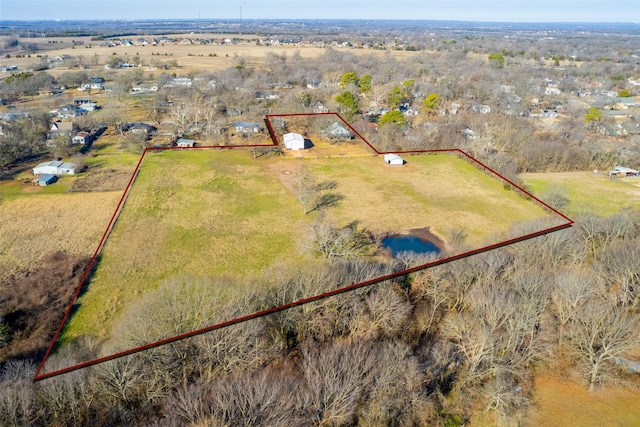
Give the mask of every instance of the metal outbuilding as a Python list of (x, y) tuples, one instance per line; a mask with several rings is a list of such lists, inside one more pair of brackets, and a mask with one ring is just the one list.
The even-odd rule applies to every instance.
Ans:
[(47, 186), (56, 182), (58, 179), (55, 175), (45, 174), (40, 177), (37, 181), (37, 182), (39, 186)]
[(291, 150), (303, 150), (309, 148), (309, 144), (305, 138), (301, 134), (297, 133), (286, 133), (283, 137), (284, 145), (286, 149)]
[(33, 169), (33, 175), (44, 175), (46, 174), (59, 176), (62, 175), (74, 175), (78, 166), (72, 163), (68, 163), (58, 160), (53, 161), (40, 163), (35, 167)]
[(395, 154), (385, 154), (384, 156), (384, 160), (387, 164), (392, 165), (403, 165), (405, 162), (399, 155)]

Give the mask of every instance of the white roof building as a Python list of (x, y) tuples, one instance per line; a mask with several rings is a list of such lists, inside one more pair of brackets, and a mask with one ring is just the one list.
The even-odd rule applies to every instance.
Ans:
[(194, 147), (195, 145), (195, 141), (192, 139), (187, 139), (181, 138), (176, 141), (176, 145), (179, 147)]
[(73, 175), (76, 173), (77, 165), (70, 163), (63, 162), (58, 160), (53, 161), (41, 163), (34, 168), (33, 169), (33, 175), (42, 175), (46, 174), (58, 176), (63, 175)]
[(286, 149), (291, 150), (303, 150), (307, 148), (305, 138), (301, 134), (297, 133), (286, 133), (283, 137), (284, 144)]
[(385, 154), (384, 156), (384, 160), (387, 164), (392, 165), (402, 165), (405, 163), (404, 161), (399, 155), (391, 153), (392, 154)]

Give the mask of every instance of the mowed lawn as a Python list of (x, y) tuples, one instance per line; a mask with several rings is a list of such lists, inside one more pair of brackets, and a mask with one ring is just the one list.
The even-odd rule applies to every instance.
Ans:
[[(103, 250), (101, 260), (85, 294), (79, 300), (79, 308), (66, 327), (63, 339), (68, 340), (83, 334), (106, 338), (110, 333), (112, 321), (147, 290), (155, 289), (163, 280), (177, 275), (208, 276), (234, 275), (247, 277), (276, 262), (296, 262), (310, 256), (304, 244), (310, 225), (320, 214), (316, 211), (306, 215), (290, 183), (297, 169), (307, 168), (318, 181), (336, 181), (337, 187), (332, 191), (343, 197), (338, 206), (327, 209), (327, 213), (339, 227), (355, 221), (372, 231), (402, 232), (414, 228), (432, 227), (437, 233), (445, 235), (448, 229), (463, 227), (468, 231), (471, 241), (497, 243), (499, 235), (515, 224), (549, 216), (544, 210), (514, 191), (506, 190), (501, 183), (453, 155), (428, 155), (407, 157), (408, 163), (400, 168), (385, 165), (381, 156), (329, 159), (285, 159), (278, 157), (253, 159), (249, 150), (200, 150), (148, 152), (122, 212)], [(230, 293), (244, 291), (229, 288)], [(246, 286), (256, 286), (249, 279)]]
[(588, 171), (582, 172), (536, 173), (522, 174), (521, 178), (534, 195), (542, 197), (550, 191), (561, 192), (569, 199), (568, 205), (563, 209), (569, 215), (584, 213), (591, 213), (603, 216), (612, 215), (627, 209), (640, 209), (640, 178), (614, 179), (609, 178), (605, 175)]

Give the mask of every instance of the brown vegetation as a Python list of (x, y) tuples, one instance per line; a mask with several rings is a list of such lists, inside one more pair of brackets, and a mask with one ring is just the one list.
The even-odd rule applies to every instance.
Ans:
[(68, 304), (88, 265), (90, 258), (76, 255), (68, 255), (58, 250), (48, 254), (38, 261), (43, 267), (15, 272), (0, 281), (0, 310), (9, 326), (8, 345), (4, 348), (0, 348), (0, 363), (11, 359), (24, 360), (36, 360), (42, 357)]

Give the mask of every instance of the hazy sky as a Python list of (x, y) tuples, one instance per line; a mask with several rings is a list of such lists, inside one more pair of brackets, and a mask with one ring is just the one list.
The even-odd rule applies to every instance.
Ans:
[(489, 21), (537, 22), (623, 22), (640, 23), (640, 0), (340, 0), (252, 0), (246, 1), (222, 0), (0, 0), (0, 20), (72, 20), (95, 19), (189, 19), (310, 19), (322, 18), (339, 19), (411, 19)]

